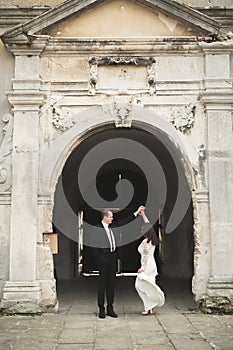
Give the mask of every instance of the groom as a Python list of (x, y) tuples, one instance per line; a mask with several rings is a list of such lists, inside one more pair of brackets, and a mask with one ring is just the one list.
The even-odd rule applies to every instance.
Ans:
[[(95, 247), (92, 247), (92, 251), (97, 263), (98, 268), (99, 272), (98, 283), (98, 296), (99, 318), (105, 318), (106, 316), (104, 303), (105, 299), (105, 294), (106, 292), (107, 304), (107, 315), (114, 318), (118, 317), (113, 308), (114, 298), (115, 280), (117, 268), (117, 248), (118, 238), (116, 233), (112, 229), (113, 215), (112, 211), (106, 209), (101, 212), (101, 221), (96, 227), (93, 233), (96, 242)], [(136, 212), (126, 219), (121, 222), (120, 221), (121, 225), (129, 222), (137, 217), (144, 210), (144, 206), (141, 205)], [(118, 224), (119, 227), (119, 221)]]

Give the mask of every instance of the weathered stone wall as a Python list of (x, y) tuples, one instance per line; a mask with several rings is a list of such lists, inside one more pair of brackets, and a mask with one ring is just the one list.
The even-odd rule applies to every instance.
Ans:
[[(139, 126), (151, 125), (161, 131), (179, 149), (188, 183), (193, 194), (194, 220), (194, 267), (193, 290), (197, 301), (220, 294), (229, 301), (229, 295), (232, 289), (232, 233), (233, 219), (231, 208), (231, 199), (233, 195), (232, 178), (233, 141), (232, 120), (232, 86), (233, 68), (232, 39), (221, 42), (200, 42), (195, 38), (203, 31), (192, 25), (182, 25), (182, 19), (177, 21), (130, 1), (126, 3), (116, 0), (81, 14), (78, 18), (63, 19), (52, 25), (47, 24), (35, 35), (24, 36), (21, 32), (20, 46), (9, 41), (9, 48), (15, 55), (15, 59), (1, 43), (0, 50), (0, 64), (5, 67), (0, 72), (0, 99), (2, 116), (13, 109), (13, 142), (10, 132), (2, 155), (3, 159), (12, 155), (12, 188), (6, 186), (7, 180), (0, 183), (1, 193), (0, 212), (2, 220), (0, 226), (0, 288), (5, 280), (4, 300), (21, 298), (25, 301), (31, 300), (43, 306), (54, 307), (56, 303), (56, 290), (53, 275), (53, 259), (49, 246), (49, 238), (42, 234), (52, 231), (52, 213), (56, 184), (68, 156), (86, 134), (105, 125), (130, 126), (132, 121)], [(105, 20), (118, 10), (122, 11), (114, 26)], [(12, 5), (29, 5), (35, 2), (12, 1)], [(129, 27), (123, 13), (133, 15)], [(118, 105), (126, 106), (130, 113), (119, 112)], [(191, 6), (200, 6), (200, 1), (185, 1)], [(228, 0), (218, 2), (222, 6), (231, 5)], [(208, 1), (208, 6), (218, 6), (214, 1)], [(190, 222), (186, 222), (183, 229), (188, 231)], [(137, 27), (139, 18), (144, 25)], [(172, 128), (171, 136), (165, 129)], [(190, 273), (183, 268), (183, 275)], [(9, 120), (5, 117), (5, 122), (9, 127)], [(105, 39), (113, 35), (114, 40)], [(11, 91), (7, 101), (7, 90)], [(51, 6), (59, 2), (51, 1)], [(96, 22), (105, 24), (100, 27)], [(50, 37), (40, 36), (47, 33)], [(1, 135), (2, 145), (5, 138)], [(186, 254), (184, 260), (189, 258)]]

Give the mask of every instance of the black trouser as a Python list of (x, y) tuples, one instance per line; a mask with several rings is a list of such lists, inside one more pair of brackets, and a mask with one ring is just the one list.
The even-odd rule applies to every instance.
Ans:
[(110, 310), (113, 308), (114, 296), (115, 284), (116, 274), (117, 260), (117, 256), (116, 252), (111, 252), (113, 253), (109, 253), (105, 255), (105, 260), (98, 264), (99, 269), (98, 286), (98, 305), (101, 309), (102, 308), (104, 307), (105, 299), (105, 293), (106, 291), (107, 305), (108, 309)]

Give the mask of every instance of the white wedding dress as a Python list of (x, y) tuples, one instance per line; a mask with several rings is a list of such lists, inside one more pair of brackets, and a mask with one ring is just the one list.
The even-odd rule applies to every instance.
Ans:
[(141, 243), (138, 248), (138, 250), (141, 255), (141, 268), (144, 272), (139, 273), (136, 279), (135, 283), (135, 287), (139, 295), (143, 302), (145, 311), (150, 310), (157, 306), (161, 306), (164, 304), (165, 300), (164, 294), (160, 287), (156, 284), (157, 268), (154, 256), (155, 246), (151, 244), (151, 242), (147, 243), (147, 237)]

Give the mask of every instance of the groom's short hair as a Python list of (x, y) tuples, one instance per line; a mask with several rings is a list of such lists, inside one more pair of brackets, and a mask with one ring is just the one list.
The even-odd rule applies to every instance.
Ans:
[(108, 209), (103, 209), (101, 212), (101, 218), (102, 220), (105, 216), (109, 216), (109, 212), (112, 212)]

